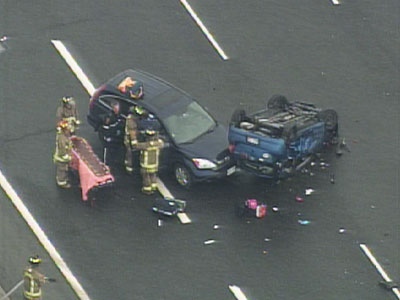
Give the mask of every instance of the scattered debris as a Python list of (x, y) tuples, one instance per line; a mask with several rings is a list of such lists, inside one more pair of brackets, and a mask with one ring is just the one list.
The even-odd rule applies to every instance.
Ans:
[(328, 163), (321, 161), (320, 164), (321, 169), (324, 169), (329, 167), (330, 165)]
[(216, 224), (213, 226), (214, 231), (215, 230), (216, 230), (220, 228), (220, 226)]
[(344, 228), (340, 228), (339, 231), (340, 234), (342, 234), (346, 232), (346, 229)]
[(295, 198), (296, 201), (302, 203), (300, 202), (304, 202), (304, 198), (301, 197), (297, 195)]
[(214, 239), (212, 239), (204, 241), (204, 245), (208, 245), (212, 244), (216, 242)]
[(301, 225), (307, 225), (311, 223), (309, 220), (298, 220), (298, 223)]
[(333, 185), (335, 182), (335, 175), (332, 173), (330, 173), (330, 181)]
[(263, 250), (263, 254), (265, 255), (269, 253), (268, 252), (267, 250)]
[(305, 191), (305, 195), (307, 195), (307, 196), (312, 194), (314, 191), (312, 188), (307, 188)]
[(345, 138), (343, 138), (340, 143), (339, 146), (341, 148), (347, 150), (347, 152), (350, 152), (350, 150), (345, 140)]
[(272, 240), (268, 238), (266, 238), (265, 237), (264, 241), (268, 242)]

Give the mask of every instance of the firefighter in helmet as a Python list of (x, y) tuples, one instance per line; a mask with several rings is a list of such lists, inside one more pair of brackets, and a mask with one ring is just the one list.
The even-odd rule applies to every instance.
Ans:
[(150, 128), (145, 130), (146, 141), (137, 143), (137, 148), (141, 150), (140, 155), (140, 161), (142, 180), (142, 192), (145, 194), (153, 194), (157, 189), (157, 182), (159, 162), (160, 149), (163, 148), (164, 144), (163, 140), (158, 137), (158, 133), (154, 130)]
[(103, 145), (103, 162), (109, 166), (117, 161), (119, 157), (120, 148), (121, 148), (120, 142), (124, 137), (124, 126), (123, 119), (120, 114), (120, 106), (119, 102), (112, 102), (111, 105), (112, 110), (107, 114), (103, 116), (103, 122), (99, 130), (102, 139)]
[(28, 261), (30, 265), (24, 269), (23, 280), (24, 278), (24, 289), (23, 293), (24, 299), (31, 300), (38, 300), (42, 299), (41, 285), (47, 282), (55, 282), (55, 279), (49, 278), (39, 272), (38, 267), (41, 262), (41, 260), (38, 255), (30, 257)]
[(125, 160), (124, 162), (125, 166), (126, 172), (130, 174), (133, 173), (134, 164), (133, 159), (133, 152), (136, 148), (138, 141), (138, 122), (141, 115), (142, 110), (137, 106), (132, 106), (129, 110), (128, 115), (126, 119), (125, 125), (125, 129), (124, 144), (126, 149)]
[(69, 164), (72, 158), (72, 142), (70, 138), (70, 129), (68, 121), (63, 120), (58, 123), (57, 129), (56, 142), (56, 147), (55, 152), (53, 156), (53, 160), (56, 166), (56, 181), (58, 186), (62, 188), (69, 188), (71, 187), (68, 176)]
[(68, 122), (70, 127), (70, 131), (72, 135), (74, 135), (77, 128), (80, 124), (78, 113), (76, 106), (76, 104), (74, 98), (70, 96), (66, 96), (61, 99), (61, 104), (57, 109), (56, 115), (57, 119), (57, 123), (63, 120), (69, 121)]

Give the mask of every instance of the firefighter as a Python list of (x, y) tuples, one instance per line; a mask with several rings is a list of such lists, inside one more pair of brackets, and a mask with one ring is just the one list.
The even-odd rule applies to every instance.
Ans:
[(163, 140), (159, 138), (157, 132), (152, 129), (145, 129), (146, 142), (137, 142), (137, 148), (141, 150), (140, 155), (140, 161), (142, 180), (142, 192), (149, 195), (154, 193), (157, 189), (157, 177), (158, 171), (160, 150), (164, 145)]
[(24, 299), (31, 300), (38, 300), (42, 299), (41, 285), (47, 282), (55, 282), (55, 279), (49, 278), (39, 272), (38, 267), (41, 262), (41, 260), (38, 255), (29, 258), (29, 266), (25, 268), (23, 276), (24, 280), (24, 288), (23, 295)]
[(103, 141), (103, 162), (109, 166), (113, 160), (114, 161), (118, 151), (117, 151), (120, 146), (120, 142), (119, 137), (123, 138), (123, 134), (124, 130), (123, 123), (120, 114), (120, 106), (118, 102), (111, 103), (112, 111), (103, 118), (103, 123), (100, 129)]
[(70, 188), (71, 186), (69, 182), (68, 174), (69, 168), (69, 164), (72, 158), (72, 142), (70, 138), (70, 130), (68, 121), (63, 120), (58, 123), (57, 129), (56, 142), (56, 148), (55, 152), (53, 156), (53, 160), (56, 166), (56, 181), (58, 186), (62, 188)]
[(71, 135), (74, 135), (76, 130), (80, 124), (80, 122), (76, 105), (74, 98), (70, 96), (66, 96), (62, 98), (61, 104), (57, 109), (56, 115), (57, 119), (57, 123), (63, 120), (64, 120), (68, 121), (70, 128)]
[(132, 151), (136, 150), (138, 139), (138, 118), (140, 114), (138, 112), (138, 106), (134, 107), (133, 106), (129, 108), (129, 113), (126, 119), (125, 128), (124, 144), (126, 149), (125, 158), (124, 165), (125, 163), (125, 169), (128, 174), (132, 174), (133, 172), (134, 164), (133, 159), (133, 155)]

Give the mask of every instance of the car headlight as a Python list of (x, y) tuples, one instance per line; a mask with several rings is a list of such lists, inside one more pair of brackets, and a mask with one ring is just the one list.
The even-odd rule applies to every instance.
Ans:
[(272, 156), (268, 153), (263, 153), (262, 156), (264, 159), (270, 159), (271, 157)]
[(206, 159), (197, 158), (193, 158), (192, 160), (195, 165), (198, 169), (211, 169), (216, 167), (216, 164)]

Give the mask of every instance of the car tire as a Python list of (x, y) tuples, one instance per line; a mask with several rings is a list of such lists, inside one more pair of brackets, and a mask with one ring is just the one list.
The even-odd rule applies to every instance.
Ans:
[(177, 163), (174, 167), (174, 173), (175, 179), (180, 186), (188, 189), (192, 186), (193, 182), (193, 177), (191, 173), (188, 168), (181, 163)]
[(241, 109), (236, 109), (233, 113), (231, 117), (231, 119), (230, 124), (236, 127), (239, 127), (240, 123), (244, 121), (246, 114), (245, 110)]
[(278, 95), (273, 95), (267, 102), (267, 107), (268, 109), (285, 110), (289, 106), (289, 102), (285, 96), (277, 94)]

